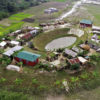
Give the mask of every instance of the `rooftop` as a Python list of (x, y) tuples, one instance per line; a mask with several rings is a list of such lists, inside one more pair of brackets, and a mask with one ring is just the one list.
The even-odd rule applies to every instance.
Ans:
[(40, 57), (40, 55), (29, 52), (25, 51), (22, 51), (18, 53), (16, 57), (29, 61), (33, 61), (31, 62), (36, 61), (36, 59)]
[(89, 24), (90, 24), (91, 26), (92, 22), (93, 21), (84, 19), (80, 21), (80, 23)]

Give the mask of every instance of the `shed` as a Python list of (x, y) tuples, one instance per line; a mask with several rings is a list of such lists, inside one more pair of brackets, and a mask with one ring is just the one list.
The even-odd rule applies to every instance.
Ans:
[(85, 64), (89, 61), (87, 60), (86, 59), (82, 57), (78, 57), (79, 61), (83, 64)]
[(20, 51), (22, 52), (19, 52), (15, 58), (15, 60), (19, 62), (24, 62), (22, 63), (30, 66), (33, 66), (37, 64), (39, 61), (39, 59), (40, 55), (33, 53), (25, 51)]
[(92, 22), (93, 21), (84, 19), (80, 21), (80, 26), (83, 27), (92, 27)]

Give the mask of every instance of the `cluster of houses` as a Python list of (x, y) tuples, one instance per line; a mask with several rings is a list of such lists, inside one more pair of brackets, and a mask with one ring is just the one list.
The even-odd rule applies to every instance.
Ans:
[[(34, 37), (39, 33), (40, 29), (39, 27), (25, 27), (20, 30), (18, 30), (7, 35), (9, 36), (6, 37), (12, 37), (9, 41), (9, 39), (5, 37), (4, 39), (3, 37), (0, 43), (0, 50), (1, 48), (4, 52), (2, 54), (3, 56), (7, 56), (8, 57), (12, 60), (13, 59), (15, 59), (16, 62), (24, 62), (22, 63), (30, 66), (33, 66), (38, 63), (40, 55), (26, 51), (23, 50), (24, 48), (21, 41), (19, 40), (23, 40), (25, 41), (30, 39)], [(12, 65), (7, 67), (8, 69), (10, 68), (14, 69), (13, 67), (17, 68), (16, 66)]]
[(88, 49), (83, 48), (73, 47), (72, 49), (65, 49), (64, 54), (65, 52), (65, 56), (67, 56), (68, 60), (68, 61), (71, 65), (76, 64), (83, 64), (83, 65), (87, 63), (88, 61), (86, 57), (78, 56), (78, 54), (83, 52), (83, 51)]
[(45, 8), (44, 13), (49, 14), (56, 12), (58, 12), (58, 9), (56, 8), (52, 8), (54, 7), (46, 9)]
[(25, 27), (20, 30), (18, 30), (7, 35), (10, 37), (16, 36), (17, 41), (18, 40), (22, 39), (20, 40), (28, 40), (35, 36), (39, 33), (40, 28), (38, 27)]

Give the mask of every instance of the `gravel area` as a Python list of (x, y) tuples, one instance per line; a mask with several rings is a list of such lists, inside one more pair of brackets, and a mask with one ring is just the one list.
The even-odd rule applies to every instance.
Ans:
[(52, 51), (57, 49), (62, 48), (68, 47), (75, 43), (75, 42), (77, 38), (75, 37), (64, 37), (62, 38), (56, 39), (47, 44), (45, 48), (47, 51)]

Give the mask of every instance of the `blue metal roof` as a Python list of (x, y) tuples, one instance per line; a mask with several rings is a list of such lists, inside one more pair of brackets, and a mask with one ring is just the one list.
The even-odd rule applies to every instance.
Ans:
[(22, 59), (29, 61), (33, 61), (31, 62), (36, 61), (36, 59), (40, 57), (40, 55), (33, 53), (25, 51), (22, 51), (18, 53), (16, 57), (20, 58), (21, 59)]
[(91, 26), (92, 22), (93, 21), (84, 19), (80, 21), (80, 23), (89, 24), (90, 24)]

